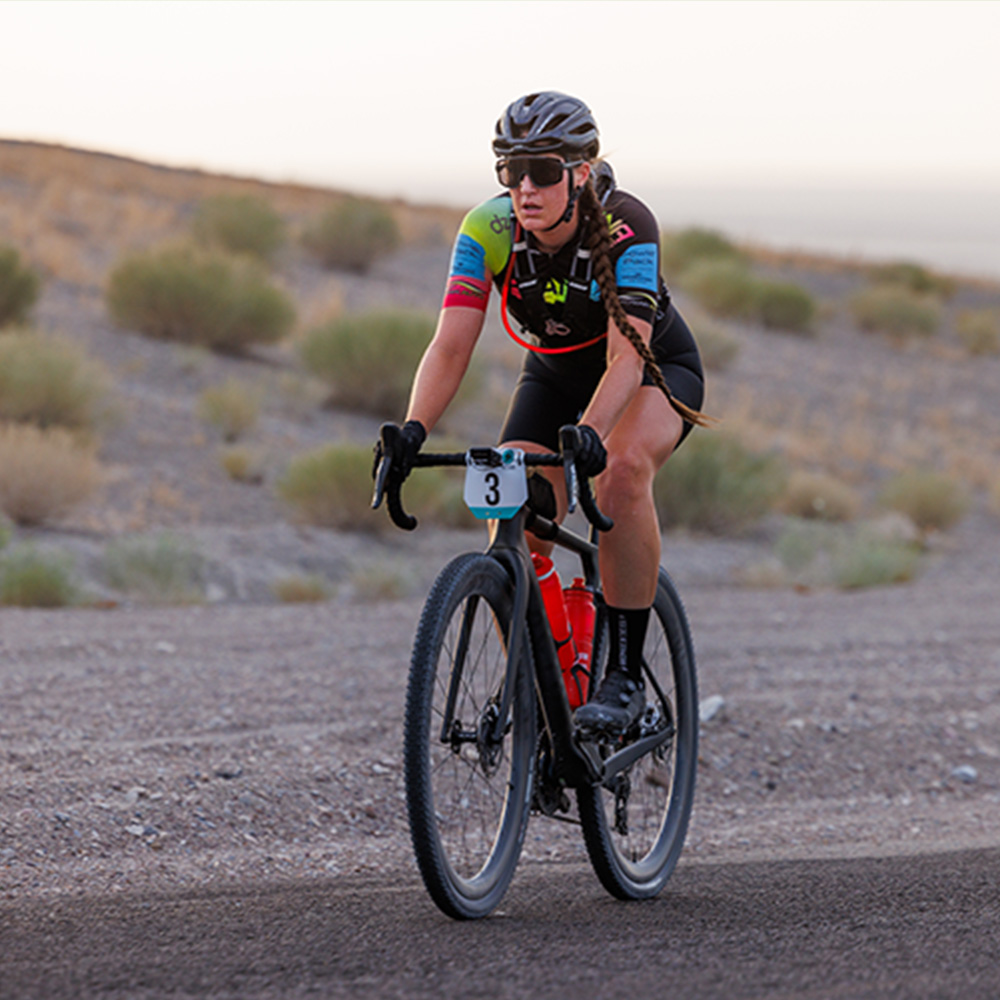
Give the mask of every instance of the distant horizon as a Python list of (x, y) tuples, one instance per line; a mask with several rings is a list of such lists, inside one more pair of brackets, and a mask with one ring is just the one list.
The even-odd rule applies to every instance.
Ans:
[[(745, 184), (695, 183), (678, 178), (671, 183), (629, 185), (625, 180), (621, 186), (635, 190), (655, 213), (661, 226), (667, 230), (698, 226), (715, 229), (737, 242), (755, 244), (780, 251), (812, 253), (862, 263), (907, 259), (939, 271), (994, 281), (1000, 279), (1000, 181), (989, 187), (945, 184), (901, 187), (854, 183)], [(0, 136), (0, 141), (62, 148), (144, 164), (156, 168), (212, 174), (277, 185), (289, 184), (462, 211), (496, 192), (496, 183), (488, 175), (484, 184), (470, 178), (425, 187), (413, 183), (408, 190), (382, 191), (333, 177), (278, 175), (219, 169), (191, 162), (158, 160), (129, 153), (60, 142)]]

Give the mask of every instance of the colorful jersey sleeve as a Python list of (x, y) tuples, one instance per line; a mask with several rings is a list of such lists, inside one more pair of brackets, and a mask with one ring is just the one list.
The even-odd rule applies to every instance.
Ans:
[(612, 243), (612, 251), (619, 297), (626, 312), (639, 319), (652, 323), (657, 311), (660, 285), (659, 260), (659, 233), (655, 217), (639, 200), (623, 192), (616, 192), (608, 201), (609, 225)]
[(501, 273), (506, 266), (511, 251), (512, 233), (510, 196), (499, 196), (477, 206), (466, 215), (454, 245), (444, 299), (442, 307), (461, 306), (486, 311), (489, 297), (491, 278)]

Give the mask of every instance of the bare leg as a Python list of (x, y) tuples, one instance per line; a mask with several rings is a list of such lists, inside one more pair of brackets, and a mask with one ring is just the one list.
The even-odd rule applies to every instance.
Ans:
[(627, 609), (650, 608), (655, 596), (660, 557), (660, 529), (652, 494), (653, 478), (676, 447), (684, 423), (657, 387), (643, 385), (605, 443), (608, 449), (608, 468), (596, 481), (598, 505), (616, 524), (600, 541), (600, 566), (605, 598), (611, 606)]

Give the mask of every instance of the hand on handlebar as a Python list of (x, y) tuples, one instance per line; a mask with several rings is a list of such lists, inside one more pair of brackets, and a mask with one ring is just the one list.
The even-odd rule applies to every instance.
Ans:
[(587, 425), (577, 425), (578, 434), (575, 458), (577, 468), (581, 475), (592, 479), (603, 472), (607, 465), (607, 451), (600, 437), (594, 429)]
[(588, 521), (601, 531), (609, 531), (613, 526), (613, 522), (599, 511), (590, 488), (589, 479), (603, 472), (607, 464), (607, 452), (597, 432), (587, 425), (566, 425), (559, 430), (560, 448), (564, 462), (568, 508), (571, 513), (575, 508), (578, 496)]
[[(417, 455), (427, 436), (426, 428), (418, 421), (410, 420), (401, 426), (393, 425), (397, 433), (392, 436), (395, 443), (392, 453), (389, 457), (391, 466), (391, 475), (401, 482), (407, 478), (412, 470)], [(374, 447), (373, 478), (376, 478), (382, 460), (385, 455), (383, 443), (385, 435), (381, 434)]]

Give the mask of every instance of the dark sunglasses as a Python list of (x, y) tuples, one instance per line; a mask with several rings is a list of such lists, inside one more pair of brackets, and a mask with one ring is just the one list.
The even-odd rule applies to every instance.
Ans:
[(565, 170), (582, 164), (583, 161), (565, 162), (557, 158), (545, 157), (516, 157), (498, 161), (496, 165), (497, 176), (501, 185), (508, 189), (518, 188), (526, 173), (535, 187), (542, 188), (556, 185), (562, 178)]

